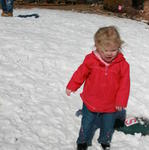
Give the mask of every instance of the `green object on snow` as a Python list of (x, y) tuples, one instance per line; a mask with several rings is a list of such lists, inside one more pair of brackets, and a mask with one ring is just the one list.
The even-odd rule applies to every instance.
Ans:
[(126, 134), (130, 134), (134, 135), (136, 133), (141, 133), (141, 135), (146, 136), (144, 135), (149, 135), (149, 119), (138, 117), (132, 117), (134, 118), (130, 117), (132, 118), (128, 118), (124, 121), (120, 120), (121, 119), (116, 119), (115, 126), (114, 125), (115, 130), (124, 132)]

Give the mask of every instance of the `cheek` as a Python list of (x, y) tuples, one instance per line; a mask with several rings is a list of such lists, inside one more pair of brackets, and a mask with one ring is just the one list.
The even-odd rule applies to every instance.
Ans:
[(113, 56), (117, 56), (118, 52), (113, 52)]
[(102, 57), (105, 57), (106, 55), (103, 51), (101, 54)]

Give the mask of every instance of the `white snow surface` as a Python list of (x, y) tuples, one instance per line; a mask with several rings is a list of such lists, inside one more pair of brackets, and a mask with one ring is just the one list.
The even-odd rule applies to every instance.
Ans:
[[(82, 62), (86, 54), (92, 51), (94, 47), (93, 37), (98, 28), (104, 26), (113, 25), (117, 26), (122, 38), (126, 42), (123, 46), (123, 52), (130, 65), (131, 89), (127, 111), (127, 116), (142, 116), (149, 118), (149, 46), (148, 42), (149, 38), (149, 26), (143, 23), (132, 20), (113, 17), (102, 16), (94, 14), (80, 13), (69, 11), (63, 11), (43, 9), (14, 9), (14, 17), (10, 18), (4, 17), (0, 17), (0, 150), (76, 150), (76, 141), (79, 131), (81, 117), (76, 117), (75, 112), (82, 107), (82, 102), (79, 95), (82, 89), (79, 89), (76, 93), (71, 95), (71, 97), (67, 97), (65, 93), (65, 88), (69, 80), (73, 73)], [(140, 134), (132, 135), (126, 135), (121, 132), (116, 131), (113, 136), (111, 150), (149, 150), (149, 136), (141, 136)], [(88, 150), (101, 150), (100, 146), (97, 141), (99, 131), (97, 130), (93, 140), (93, 146)], [(33, 17), (27, 18), (18, 18), (17, 15), (37, 13), (41, 16), (37, 20)]]

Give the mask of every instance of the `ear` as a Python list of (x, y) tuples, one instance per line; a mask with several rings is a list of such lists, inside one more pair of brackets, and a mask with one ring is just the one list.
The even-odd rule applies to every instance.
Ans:
[(94, 46), (97, 48), (97, 45), (96, 42)]

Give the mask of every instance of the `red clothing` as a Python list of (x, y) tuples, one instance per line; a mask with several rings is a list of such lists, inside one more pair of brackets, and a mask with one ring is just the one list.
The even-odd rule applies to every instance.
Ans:
[(129, 65), (124, 58), (122, 53), (119, 53), (115, 59), (111, 62), (109, 66), (105, 66), (95, 55), (93, 52), (86, 56), (83, 62), (79, 67), (74, 73), (72, 77), (67, 86), (67, 89), (69, 89), (72, 91), (76, 91), (84, 82), (84, 86), (83, 91), (80, 95), (83, 101), (89, 110), (93, 112), (114, 112), (116, 111), (115, 106), (117, 106), (126, 107), (127, 105), (129, 95), (130, 87), (129, 66)]

